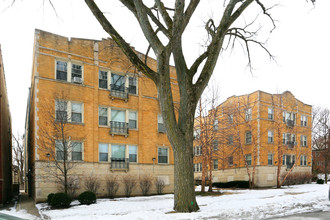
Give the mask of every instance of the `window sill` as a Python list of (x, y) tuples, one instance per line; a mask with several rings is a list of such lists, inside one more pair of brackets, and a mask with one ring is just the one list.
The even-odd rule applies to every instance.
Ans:
[(168, 163), (157, 163), (157, 165), (171, 165)]
[(83, 82), (81, 83), (70, 82), (66, 80), (56, 79), (55, 80), (55, 81), (63, 83), (66, 83), (80, 86), (85, 86), (85, 84)]
[(80, 125), (84, 126), (85, 124), (82, 122), (68, 122), (69, 124)]

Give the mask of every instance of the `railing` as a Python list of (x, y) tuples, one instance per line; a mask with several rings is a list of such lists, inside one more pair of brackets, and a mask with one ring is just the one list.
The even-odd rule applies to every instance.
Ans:
[(127, 158), (111, 158), (110, 161), (111, 161), (110, 165), (110, 169), (113, 170), (128, 170), (129, 168), (129, 159)]
[(286, 125), (289, 127), (294, 127), (294, 121), (292, 120), (287, 119), (286, 121)]
[(110, 96), (112, 99), (116, 98), (125, 100), (126, 102), (128, 99), (128, 88), (124, 86), (123, 85), (119, 86), (115, 84), (111, 84)]
[(128, 129), (129, 131), (128, 123), (124, 122), (110, 121), (110, 134), (113, 135), (115, 134), (128, 136)]

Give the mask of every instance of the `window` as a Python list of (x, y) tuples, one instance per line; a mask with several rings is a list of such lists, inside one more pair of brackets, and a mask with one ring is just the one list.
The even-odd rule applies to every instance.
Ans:
[(130, 94), (137, 94), (137, 78), (133, 77), (129, 77), (128, 80), (129, 78), (129, 84), (128, 82), (129, 87), (128, 90)]
[(213, 130), (216, 131), (218, 130), (218, 120), (216, 119), (215, 118), (213, 126)]
[(289, 123), (296, 124), (296, 114), (291, 112), (292, 113), (288, 112), (285, 112), (284, 110), (283, 115), (283, 122)]
[(252, 135), (251, 131), (249, 131), (245, 133), (245, 143), (247, 144), (251, 144), (252, 140)]
[(67, 115), (67, 101), (60, 100), (56, 100), (55, 103), (55, 116), (57, 121), (67, 121), (68, 116)]
[(273, 165), (273, 154), (272, 153), (268, 153), (268, 165)]
[(274, 113), (273, 108), (268, 108), (268, 119), (270, 120), (274, 120)]
[(129, 129), (137, 129), (137, 112), (131, 111), (129, 111)]
[(67, 63), (62, 61), (56, 61), (56, 79), (58, 80), (62, 80), (66, 81), (67, 79)]
[(301, 126), (307, 126), (307, 116), (301, 115)]
[(80, 142), (72, 142), (72, 160), (75, 161), (82, 161), (82, 149), (83, 151), (82, 143)]
[(125, 90), (125, 76), (112, 73), (111, 74), (111, 90), (114, 90), (124, 92)]
[(199, 138), (201, 133), (201, 129), (199, 128), (197, 129), (195, 129), (193, 134), (195, 139), (198, 139)]
[(201, 155), (202, 153), (202, 146), (197, 146), (195, 147), (194, 148), (194, 155), (197, 156)]
[(167, 164), (168, 162), (168, 148), (158, 148), (158, 163), (161, 164)]
[(245, 120), (247, 121), (252, 119), (252, 110), (253, 109), (249, 108), (245, 110)]
[(108, 108), (106, 107), (99, 107), (99, 125), (103, 125), (107, 126), (108, 124)]
[(202, 170), (202, 163), (196, 163), (198, 164), (194, 164), (194, 172), (201, 172)]
[(81, 84), (83, 80), (83, 65), (69, 61), (63, 61), (57, 60), (56, 63), (56, 80), (68, 81), (71, 82)]
[(307, 136), (301, 136), (301, 146), (306, 147), (307, 147)]
[(233, 123), (233, 116), (234, 115), (230, 114), (229, 113), (228, 118), (229, 123)]
[(82, 123), (83, 121), (83, 105), (84, 104), (75, 102), (62, 100), (55, 100), (55, 119), (58, 121), (66, 121), (71, 122)]
[(108, 72), (106, 71), (99, 70), (99, 88), (108, 89)]
[(64, 160), (64, 151), (63, 142), (61, 141), (56, 140), (55, 143), (56, 156), (56, 160)]
[(131, 145), (129, 147), (129, 162), (133, 162), (136, 163), (137, 161), (137, 146)]
[(81, 123), (82, 121), (82, 104), (80, 103), (72, 103), (71, 106), (71, 120), (72, 122), (76, 122)]
[(300, 158), (300, 165), (303, 166), (307, 166), (307, 156), (306, 155), (302, 155)]
[(233, 136), (232, 135), (228, 137), (228, 145), (233, 145)]
[(214, 170), (218, 170), (218, 160), (216, 159), (214, 160), (213, 161), (213, 168)]
[(162, 115), (159, 114), (158, 117), (158, 132), (163, 133), (165, 133), (166, 129), (165, 131), (165, 126), (164, 125)]
[(119, 160), (124, 160), (125, 158), (125, 154), (126, 146), (124, 145), (118, 145), (112, 144), (111, 147), (111, 158)]
[(214, 140), (213, 143), (213, 149), (214, 151), (218, 150), (218, 140)]
[(286, 165), (288, 169), (292, 168), (293, 164), (294, 166), (295, 160), (295, 155), (283, 155), (283, 165)]
[(202, 172), (202, 166), (203, 168), (202, 163), (197, 164), (199, 165), (199, 171)]
[(245, 154), (245, 157), (247, 165), (249, 165), (249, 167), (252, 163), (252, 159), (251, 154), (247, 154), (246, 156)]
[(72, 67), (71, 72), (72, 70), (71, 78), (72, 76), (71, 81), (71, 82), (78, 83), (82, 83), (82, 66), (77, 64), (72, 64)]
[(228, 165), (231, 166), (233, 165), (233, 156), (229, 156), (231, 157), (228, 157)]
[(108, 144), (99, 144), (99, 161), (106, 162), (108, 161)]
[(268, 143), (273, 143), (274, 141), (274, 135), (273, 131), (268, 131)]
[(283, 144), (294, 145), (296, 144), (296, 135), (294, 134), (287, 133), (283, 133)]
[(110, 130), (111, 134), (128, 135), (128, 123), (126, 123), (126, 110), (121, 110), (111, 109), (111, 113)]

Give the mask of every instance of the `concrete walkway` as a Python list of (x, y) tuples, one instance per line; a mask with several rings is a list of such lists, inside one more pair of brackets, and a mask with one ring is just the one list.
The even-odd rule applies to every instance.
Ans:
[(38, 210), (35, 205), (35, 202), (32, 197), (29, 197), (27, 193), (21, 192), (19, 196), (16, 208), (17, 211), (22, 210), (26, 210), (27, 212), (28, 213), (35, 216), (39, 218), (41, 218), (41, 217)]

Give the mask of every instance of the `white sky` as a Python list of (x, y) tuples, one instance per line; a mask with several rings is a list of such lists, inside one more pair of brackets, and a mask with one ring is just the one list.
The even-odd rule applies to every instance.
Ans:
[[(307, 104), (324, 106), (330, 109), (330, 100), (327, 95), (330, 76), (328, 67), (330, 46), (330, 32), (329, 28), (330, 14), (328, 10), (330, 6), (330, 0), (318, 0), (315, 7), (305, 0), (281, 0), (281, 5), (273, 9), (271, 13), (276, 22), (277, 27), (270, 36), (267, 45), (272, 54), (276, 56), (276, 62), (270, 62), (266, 54), (258, 49), (252, 48), (254, 68), (252, 75), (246, 66), (247, 60), (239, 46), (232, 52), (225, 52), (220, 58), (214, 73), (214, 77), (220, 88), (221, 101), (232, 95), (239, 95), (261, 90), (271, 93), (282, 92), (289, 90), (299, 99)], [(31, 81), (33, 42), (35, 28), (70, 37), (97, 39), (105, 38), (109, 36), (104, 32), (83, 1), (65, 0), (53, 0), (58, 16), (53, 11), (47, 0), (42, 4), (43, 0), (17, 0), (13, 6), (5, 10), (12, 0), (0, 0), (0, 39), (13, 125), (13, 133), (23, 133), (24, 129), (26, 105), (29, 88)], [(101, 9), (107, 13), (114, 25), (127, 41), (139, 51), (145, 53), (147, 45), (133, 17), (127, 13), (116, 0), (109, 0), (106, 6)], [(190, 41), (184, 44), (186, 57), (190, 64), (202, 50), (200, 46), (203, 42), (201, 34), (204, 30), (203, 24), (209, 16), (216, 18), (218, 14), (217, 10), (222, 6), (211, 0), (203, 0), (202, 4), (212, 4), (212, 11), (206, 10), (206, 6), (200, 8), (193, 19), (184, 37)], [(264, 26), (269, 28), (269, 21), (261, 16)], [(258, 8), (252, 7), (248, 12), (253, 14)], [(268, 35), (262, 32), (260, 36), (264, 39)], [(278, 2), (273, 0), (267, 0), (267, 2)]]

